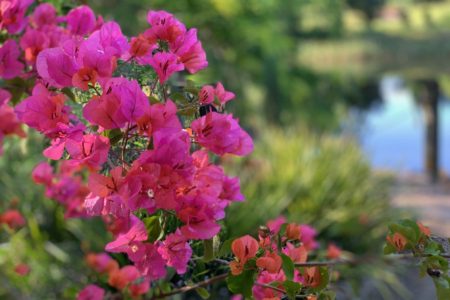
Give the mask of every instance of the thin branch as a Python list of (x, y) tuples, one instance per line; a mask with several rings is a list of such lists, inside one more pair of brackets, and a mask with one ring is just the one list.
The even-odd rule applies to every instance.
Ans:
[(228, 275), (228, 273), (218, 275), (209, 279), (200, 282), (190, 286), (186, 286), (178, 289), (172, 290), (171, 292), (165, 293), (160, 294), (152, 297), (151, 299), (160, 299), (174, 295), (188, 292), (192, 290), (194, 290), (200, 287), (207, 286), (220, 281), (225, 280)]
[(287, 293), (286, 292), (285, 290), (266, 284), (262, 284), (262, 283), (255, 282), (255, 285), (260, 286), (264, 288), (268, 288), (274, 290), (283, 294)]

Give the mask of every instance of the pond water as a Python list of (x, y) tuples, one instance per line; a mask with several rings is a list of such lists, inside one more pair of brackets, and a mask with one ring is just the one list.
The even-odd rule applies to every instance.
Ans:
[[(360, 125), (356, 134), (363, 149), (374, 167), (380, 169), (386, 169), (399, 172), (424, 172), (424, 142), (425, 136), (424, 117), (422, 109), (416, 103), (412, 91), (405, 85), (400, 77), (392, 76), (385, 76), (380, 83), (380, 90), (381, 100), (380, 104), (363, 113), (354, 113), (351, 119)], [(440, 145), (439, 150), (441, 170), (450, 175), (450, 100), (441, 100), (439, 106), (439, 129)]]

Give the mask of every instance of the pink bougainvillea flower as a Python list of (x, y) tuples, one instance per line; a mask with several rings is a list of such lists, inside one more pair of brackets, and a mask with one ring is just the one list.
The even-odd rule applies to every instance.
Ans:
[(259, 248), (258, 242), (252, 237), (248, 235), (239, 238), (233, 241), (231, 249), (237, 260), (231, 262), (230, 267), (231, 271), (234, 276), (241, 274), (244, 269), (244, 266), (247, 261), (255, 256)]
[(146, 279), (148, 278), (144, 278), (131, 283), (130, 284), (128, 287), (132, 297), (137, 298), (138, 296), (146, 294), (150, 288), (150, 280)]
[(103, 51), (108, 54), (118, 58), (125, 54), (130, 48), (127, 37), (123, 35), (122, 31), (118, 23), (111, 21), (103, 24), (100, 29), (96, 31), (87, 39), (93, 43), (97, 44), (97, 51)]
[(148, 99), (142, 91), (137, 81), (133, 80), (131, 81), (124, 78), (116, 78), (109, 81), (104, 88), (105, 92), (101, 96), (95, 97), (88, 102), (83, 109), (83, 116), (93, 124), (101, 126), (106, 129), (120, 128), (124, 127), (127, 123), (135, 122), (139, 120), (150, 107)]
[(0, 90), (0, 103), (2, 102), (5, 104), (0, 105), (0, 156), (2, 153), (2, 145), (3, 137), (11, 135), (16, 135), (20, 137), (25, 137), (26, 135), (22, 128), (21, 123), (17, 117), (14, 109), (5, 103), (10, 99), (9, 93), (5, 92), (1, 92), (5, 90)]
[(38, 84), (34, 88), (31, 96), (22, 101), (16, 106), (15, 110), (19, 119), (26, 124), (42, 133), (50, 135), (58, 125), (58, 123), (67, 124), (69, 123), (69, 115), (70, 111), (69, 107), (64, 105), (65, 97), (63, 94), (54, 94), (50, 92), (42, 85)]
[(0, 214), (0, 224), (5, 224), (12, 229), (16, 229), (24, 226), (25, 224), (25, 220), (21, 213), (18, 210), (12, 209), (4, 212), (5, 213)]
[(0, 88), (0, 106), (9, 102), (12, 96), (9, 91), (8, 91), (4, 89)]
[(259, 258), (256, 260), (256, 264), (258, 267), (263, 269), (270, 273), (278, 273), (280, 270), (282, 265), (282, 261), (281, 257), (277, 254), (273, 252), (266, 252), (264, 256)]
[(215, 93), (214, 87), (210, 85), (206, 85), (204, 86), (203, 86), (198, 95), (200, 104), (204, 105), (206, 104), (210, 104), (214, 101)]
[[(257, 279), (257, 284), (252, 287), (253, 297), (257, 300), (279, 300), (283, 298), (284, 294), (283, 292), (284, 288), (282, 283), (287, 280), (283, 272), (281, 272), (274, 274), (270, 273), (266, 271), (262, 271), (259, 275)], [(264, 285), (271, 285), (279, 289), (275, 290), (270, 288), (265, 288)]]
[(25, 14), (28, 7), (32, 4), (33, 0), (0, 0), (0, 30), (6, 29), (10, 34), (15, 34), (22, 30), (26, 25), (26, 21)]
[(80, 291), (77, 297), (77, 300), (103, 300), (105, 295), (105, 291), (101, 288), (96, 285), (92, 284), (91, 284), (87, 286), (81, 291)]
[(305, 287), (309, 287), (313, 288), (319, 286), (321, 282), (320, 268), (315, 266), (315, 267), (305, 267), (301, 275), (302, 276), (302, 280), (301, 282)]
[(51, 166), (46, 162), (41, 162), (33, 169), (32, 174), (32, 178), (35, 183), (44, 185), (49, 186), (52, 184), (53, 176), (53, 170)]
[(0, 126), (0, 155), (3, 153), (2, 142), (5, 136), (16, 135), (21, 137), (25, 137), (26, 135), (22, 129), (21, 124), (15, 113), (13, 108), (8, 105), (7, 104), (11, 98), (11, 94), (7, 91), (0, 88), (0, 121), (1, 119)]
[(161, 255), (167, 262), (167, 265), (172, 267), (176, 270), (178, 274), (183, 274), (186, 272), (187, 266), (192, 254), (192, 250), (187, 241), (186, 237), (182, 235), (178, 228), (177, 231), (167, 236), (163, 243), (158, 247), (158, 251)]
[(106, 273), (108, 274), (114, 271), (119, 269), (119, 267), (118, 263), (107, 254), (105, 253), (88, 253), (86, 256), (86, 264), (96, 272), (102, 274), (102, 273)]
[(45, 49), (38, 54), (36, 61), (36, 67), (39, 74), (44, 81), (55, 87), (60, 88), (72, 86), (72, 78), (77, 72), (79, 67), (78, 66), (74, 55), (76, 46), (73, 40), (67, 40), (61, 47)]
[(14, 269), (14, 270), (18, 275), (23, 276), (28, 275), (31, 270), (31, 269), (28, 264), (23, 263), (19, 263), (21, 264), (16, 265)]
[(330, 243), (327, 248), (327, 258), (332, 259), (337, 259), (341, 257), (342, 251), (340, 248), (333, 243)]
[(197, 38), (197, 30), (194, 28), (188, 31), (184, 34), (179, 36), (175, 41), (175, 42), (170, 44), (172, 52), (176, 54), (179, 60), (184, 66), (187, 71), (192, 74), (197, 72), (207, 67), (208, 63), (206, 59), (206, 54), (202, 47), (201, 42)]
[(74, 74), (72, 78), (72, 82), (73, 86), (77, 87), (85, 91), (89, 89), (89, 84), (94, 85), (98, 80), (98, 74), (96, 70), (91, 68), (85, 67), (80, 69)]
[(152, 27), (146, 31), (145, 34), (149, 39), (155, 42), (159, 40), (165, 41), (169, 43), (174, 43), (180, 36), (184, 35), (186, 31), (186, 27), (178, 20), (171, 14), (165, 11), (149, 11), (147, 15), (147, 21)]
[(182, 128), (181, 124), (178, 117), (176, 113), (177, 111), (176, 105), (169, 99), (168, 101), (163, 104), (161, 103), (154, 104), (145, 110), (143, 115), (137, 119), (137, 123), (140, 134), (147, 134), (150, 138), (155, 132), (163, 131), (167, 134), (179, 132)]
[(301, 234), (301, 226), (294, 223), (291, 223), (286, 226), (286, 237), (290, 240), (300, 240)]
[[(11, 79), (20, 75), (24, 67), (24, 66), (18, 59), (20, 55), (20, 50), (15, 40), (9, 39), (0, 47), (0, 78)], [(4, 4), (2, 1), (0, 4)]]
[(68, 14), (66, 18), (67, 22), (67, 27), (70, 32), (75, 35), (85, 35), (91, 33), (96, 27), (96, 22), (95, 15), (91, 8), (86, 5), (82, 5), (71, 10)]
[(306, 262), (308, 254), (308, 252), (304, 246), (300, 246), (296, 247), (292, 244), (288, 242), (283, 250), (283, 253), (287, 255), (291, 258), (294, 263), (301, 263)]
[(45, 33), (31, 28), (28, 28), (25, 33), (20, 39), (20, 45), (25, 53), (25, 59), (28, 64), (34, 64), (36, 60), (38, 54), (44, 49), (48, 48), (50, 45), (50, 41)]
[(233, 241), (231, 248), (233, 253), (238, 259), (241, 263), (245, 264), (249, 259), (255, 257), (256, 254), (259, 248), (259, 246), (257, 240), (252, 237), (248, 235), (239, 238)]
[(424, 234), (424, 235), (429, 237), (431, 235), (431, 231), (430, 228), (422, 224), (421, 222), (417, 221), (417, 224), (422, 234)]
[(275, 219), (267, 222), (267, 227), (268, 227), (272, 234), (278, 234), (282, 225), (287, 222), (286, 218), (284, 216), (280, 216)]
[(123, 217), (128, 215), (130, 211), (134, 211), (140, 208), (145, 208), (145, 205), (138, 206), (135, 199), (138, 195), (141, 189), (141, 182), (133, 178), (126, 178), (122, 176), (122, 167), (116, 167), (110, 171), (110, 177), (105, 176), (96, 173), (92, 173), (89, 178), (89, 183), (88, 185), (91, 192), (85, 200), (85, 206), (86, 210), (89, 215), (103, 215), (112, 214), (119, 217)]
[(215, 222), (214, 218), (208, 211), (206, 206), (192, 205), (193, 206), (188, 206), (180, 210), (177, 215), (180, 219), (185, 225), (180, 228), (182, 234), (191, 239), (210, 239), (220, 231), (220, 225)]
[(139, 271), (147, 278), (151, 280), (157, 280), (163, 278), (167, 272), (165, 266), (166, 266), (166, 262), (158, 251), (157, 245), (150, 243), (141, 243), (141, 245), (137, 247), (140, 249), (134, 252), (136, 245), (132, 245), (128, 252), (129, 259), (134, 262)]
[(42, 152), (44, 156), (50, 159), (57, 160), (61, 158), (63, 154), (66, 143), (70, 140), (76, 143), (82, 142), (83, 138), (83, 134), (85, 127), (82, 123), (78, 123), (75, 125), (69, 124), (69, 125), (62, 123), (57, 123), (56, 127), (51, 131), (47, 132), (47, 136), (53, 137), (51, 141), (51, 145)]
[(222, 114), (214, 112), (210, 112), (204, 116), (192, 122), (191, 127), (198, 143), (213, 152), (219, 155), (223, 155), (227, 153), (243, 156), (248, 154), (253, 151), (253, 142), (251, 138), (239, 125), (237, 121), (233, 119), (232, 115)]
[(132, 242), (144, 241), (148, 239), (147, 231), (143, 222), (133, 215), (130, 215), (129, 220), (129, 227), (127, 231), (119, 234), (114, 241), (107, 244), (105, 248), (106, 251), (115, 253), (122, 252), (127, 252)]
[(301, 228), (301, 232), (300, 239), (302, 243), (308, 251), (316, 249), (319, 245), (315, 238), (317, 234), (316, 230), (312, 227), (308, 225), (302, 223)]
[(223, 187), (223, 189), (220, 195), (220, 198), (225, 200), (232, 201), (244, 201), (244, 196), (241, 192), (240, 187), (240, 179), (237, 177), (232, 178), (230, 177), (224, 176), (223, 181), (222, 189)]
[(33, 13), (30, 17), (30, 22), (33, 27), (37, 28), (41, 28), (45, 26), (47, 26), (56, 25), (57, 21), (56, 9), (55, 8), (52, 4), (48, 3), (41, 3), (34, 9)]
[(154, 69), (158, 76), (160, 84), (162, 84), (166, 82), (173, 73), (184, 70), (183, 64), (179, 62), (177, 56), (171, 53), (157, 52), (159, 53), (154, 54), (149, 62), (149, 63)]
[(226, 91), (223, 86), (222, 83), (218, 82), (215, 89), (215, 94), (222, 105), (224, 105), (229, 101), (235, 98), (235, 94), (229, 91)]
[(142, 34), (138, 36), (131, 39), (129, 53), (126, 59), (134, 58), (139, 64), (148, 64), (152, 57), (152, 51), (157, 48), (157, 44), (153, 42), (148, 38)]
[(165, 130), (161, 130), (154, 134), (154, 149), (150, 151), (144, 151), (134, 163), (128, 175), (138, 178), (142, 182), (141, 199), (139, 202), (145, 203), (145, 199), (151, 199), (158, 208), (179, 210), (181, 203), (175, 200), (177, 189), (182, 187), (193, 177), (193, 172), (192, 159), (189, 154), (190, 144), (189, 136), (185, 132), (181, 131), (174, 133), (171, 130), (167, 135)]
[(123, 290), (125, 288), (131, 283), (136, 280), (141, 276), (139, 271), (138, 270), (135, 266), (128, 265), (120, 269), (113, 270), (109, 275), (108, 282), (109, 285), (119, 290)]
[(70, 154), (71, 160), (74, 164), (79, 164), (84, 165), (92, 169), (98, 169), (102, 164), (106, 162), (110, 146), (109, 139), (106, 137), (93, 134), (86, 134), (81, 141), (71, 140), (72, 139), (67, 140), (65, 146), (68, 153)]
[(396, 232), (392, 235), (388, 235), (386, 239), (388, 243), (392, 245), (397, 251), (401, 251), (404, 250), (408, 242), (408, 240), (400, 233)]

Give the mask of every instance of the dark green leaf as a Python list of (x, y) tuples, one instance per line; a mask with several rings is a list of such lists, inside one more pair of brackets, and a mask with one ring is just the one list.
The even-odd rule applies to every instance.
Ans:
[(319, 300), (334, 300), (336, 297), (336, 295), (334, 291), (328, 290), (326, 291), (322, 291), (319, 296), (318, 299)]
[(293, 262), (290, 257), (284, 254), (281, 254), (282, 262), (282, 268), (284, 272), (286, 277), (288, 280), (292, 280), (294, 276), (294, 271), (295, 267)]
[(450, 287), (449, 278), (446, 276), (440, 276), (442, 277), (434, 278), (433, 279), (436, 289), (437, 300), (446, 300), (450, 299)]
[(301, 284), (298, 283), (293, 281), (288, 280), (284, 282), (283, 283), (283, 287), (284, 287), (286, 291), (286, 295), (287, 295), (289, 299), (295, 299), (297, 294), (299, 293), (302, 287)]
[(109, 130), (106, 132), (106, 136), (109, 138), (111, 146), (116, 144), (122, 139), (123, 135), (122, 131), (119, 129), (111, 129), (113, 130)]
[(442, 245), (439, 244), (435, 242), (430, 240), (431, 241), (426, 244), (423, 254), (434, 255), (439, 255), (443, 249), (442, 250)]
[(202, 299), (208, 299), (210, 296), (209, 292), (204, 288), (200, 287), (196, 289), (196, 291)]
[(391, 244), (390, 243), (386, 243), (384, 247), (383, 252), (385, 255), (392, 254), (397, 252), (396, 248)]
[(283, 223), (280, 228), (279, 233), (279, 234), (283, 236), (284, 234), (285, 236), (286, 230), (288, 223)]
[(149, 216), (151, 217), (144, 218), (143, 221), (145, 225), (148, 232), (148, 239), (151, 243), (157, 240), (161, 232), (161, 227), (159, 219), (161, 217), (157, 216)]
[(77, 103), (77, 100), (75, 95), (70, 88), (66, 87), (62, 89), (61, 92), (67, 96), (70, 100), (76, 103)]
[(231, 254), (231, 245), (234, 240), (235, 239), (229, 239), (225, 241), (222, 244), (218, 253), (218, 257), (222, 257)]
[(228, 288), (232, 293), (237, 294), (241, 294), (245, 297), (251, 297), (252, 295), (252, 288), (255, 281), (256, 270), (245, 270), (239, 275), (234, 277), (231, 273), (227, 278), (227, 284)]
[(208, 239), (210, 240), (204, 240), (203, 243), (204, 254), (203, 255), (203, 261), (208, 262), (209, 262), (214, 259), (214, 252), (213, 243), (213, 239)]

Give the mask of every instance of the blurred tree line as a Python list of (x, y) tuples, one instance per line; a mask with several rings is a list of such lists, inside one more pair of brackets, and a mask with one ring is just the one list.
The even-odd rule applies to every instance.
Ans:
[[(173, 13), (190, 27), (196, 27), (207, 51), (210, 67), (195, 79), (201, 82), (214, 82), (221, 79), (227, 88), (237, 92), (239, 101), (237, 114), (249, 125), (257, 127), (267, 122), (278, 125), (301, 123), (318, 130), (335, 129), (339, 124), (339, 117), (348, 105), (368, 105), (367, 101), (377, 97), (363, 94), (369, 92), (376, 92), (371, 78), (351, 78), (350, 83), (340, 76), (329, 74), (320, 74), (300, 64), (298, 56), (302, 43), (306, 43), (309, 38), (339, 38), (344, 32), (343, 13), (349, 5), (367, 12), (372, 17), (382, 1), (356, 1), (368, 5), (361, 7), (350, 0), (226, 0), (181, 0), (177, 1), (157, 0), (96, 0), (87, 2), (108, 19), (115, 19), (121, 24), (125, 33), (131, 35), (137, 34), (146, 28), (146, 12), (150, 9), (164, 9)], [(305, 23), (312, 20), (316, 23), (312, 28)]]

